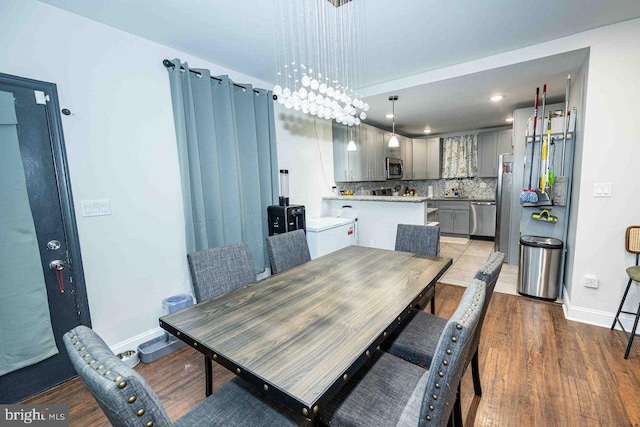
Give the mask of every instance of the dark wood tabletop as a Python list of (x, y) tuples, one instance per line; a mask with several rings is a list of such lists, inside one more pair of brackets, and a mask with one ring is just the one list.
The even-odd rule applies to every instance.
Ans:
[(419, 300), (428, 287), (433, 286), (451, 264), (452, 259), (355, 246), (351, 246), (223, 295), (160, 318), (160, 326), (237, 374), (312, 418), (318, 411), (362, 365), (372, 350), (408, 316), (408, 309)]

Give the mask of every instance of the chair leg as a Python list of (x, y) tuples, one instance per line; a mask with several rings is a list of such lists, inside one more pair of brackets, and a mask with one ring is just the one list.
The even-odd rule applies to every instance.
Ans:
[(460, 390), (460, 383), (458, 383), (458, 387), (457, 391), (456, 400), (453, 411), (454, 413), (454, 423), (455, 427), (463, 427), (463, 423), (461, 407)]
[(472, 360), (472, 372), (474, 387), (475, 394), (480, 397), (482, 396), (481, 381), (480, 382), (479, 362), (478, 349), (477, 347)]
[(207, 397), (211, 396), (212, 392), (212, 361), (209, 357), (205, 356), (205, 379), (206, 383), (205, 386), (205, 394)]
[(627, 296), (630, 286), (632, 282), (632, 279), (629, 279), (626, 289), (623, 295), (622, 299), (611, 327), (611, 330), (613, 330), (615, 326), (621, 312)]
[(430, 312), (435, 315), (435, 284), (434, 286), (434, 294), (430, 302)]
[(634, 323), (626, 350), (624, 358), (627, 359), (634, 339), (640, 316), (640, 304), (639, 304), (637, 313), (636, 314)]

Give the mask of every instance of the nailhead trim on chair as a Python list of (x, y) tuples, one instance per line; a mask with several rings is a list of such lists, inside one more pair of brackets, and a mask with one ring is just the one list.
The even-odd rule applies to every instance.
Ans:
[[(475, 298), (468, 308), (467, 313), (473, 312), (478, 305), (479, 298), (481, 294), (480, 291), (485, 284), (484, 282), (478, 280), (474, 280), (477, 292)], [(456, 326), (455, 334), (451, 338), (452, 345), (456, 345), (462, 329), (462, 325), (466, 321), (463, 317)], [(441, 387), (439, 383), (435, 383), (432, 397), (433, 401), (437, 401), (439, 396), (442, 391)], [(449, 368), (449, 363), (446, 359), (442, 359), (442, 370), (437, 373), (440, 378), (444, 377), (444, 371)], [(433, 412), (435, 409), (434, 405), (429, 405), (428, 409)], [(429, 422), (431, 421), (431, 415), (426, 415), (425, 419)], [(451, 354), (452, 350), (447, 348), (447, 355)], [(466, 313), (464, 317), (469, 317)]]
[[(128, 384), (127, 381), (122, 381), (123, 377), (116, 372), (112, 372), (111, 370), (105, 370), (104, 365), (100, 364), (95, 369), (105, 377), (115, 383), (119, 383), (116, 388), (123, 391), (126, 390)], [(139, 418), (146, 414), (146, 410), (142, 406), (141, 402), (139, 402), (136, 395), (132, 395), (125, 399), (131, 405), (138, 403), (133, 410)], [(72, 344), (75, 346), (82, 346), (78, 348), (84, 360), (88, 359), (91, 355), (87, 352), (83, 354), (86, 350), (75, 333), (75, 328), (67, 333), (74, 335), (70, 338), (77, 340)], [(145, 423), (146, 427), (151, 427), (155, 424), (152, 419)], [(89, 365), (93, 365), (97, 360), (92, 359), (86, 363)]]

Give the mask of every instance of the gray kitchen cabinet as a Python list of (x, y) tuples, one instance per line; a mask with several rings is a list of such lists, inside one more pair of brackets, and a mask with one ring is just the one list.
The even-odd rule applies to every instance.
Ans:
[(413, 140), (410, 138), (400, 137), (400, 157), (403, 161), (403, 180), (410, 180), (414, 179), (413, 170)]
[(440, 138), (430, 138), (426, 140), (427, 150), (427, 157), (426, 155), (427, 167), (426, 165), (427, 174), (426, 179), (440, 179), (441, 175), (441, 151)]
[(413, 158), (413, 179), (420, 180), (427, 179), (427, 139), (414, 139), (412, 144)]
[(453, 211), (454, 215), (453, 222), (453, 233), (458, 234), (469, 235), (470, 229), (469, 215), (469, 211), (458, 210)]
[(347, 147), (345, 140), (347, 136), (346, 127), (339, 124), (334, 121), (332, 124), (333, 140), (333, 150), (334, 172), (334, 182), (349, 182), (348, 169), (348, 156)]
[(376, 181), (382, 181), (386, 179), (386, 167), (384, 153), (384, 141), (383, 132), (376, 128), (366, 125), (360, 125), (360, 139), (363, 151), (366, 155), (366, 164), (367, 164), (365, 180)]
[(494, 178), (498, 176), (498, 158), (499, 154), (512, 152), (512, 129), (506, 129), (504, 130), (479, 133), (477, 137), (478, 141), (478, 170), (477, 177), (489, 177)]
[(438, 209), (437, 214), (440, 224), (441, 232), (444, 233), (464, 235), (469, 235), (469, 202), (465, 201), (440, 201), (437, 203)]
[(438, 219), (440, 226), (440, 231), (443, 233), (453, 233), (454, 227), (454, 217), (453, 210), (447, 209), (438, 209)]
[(497, 132), (489, 132), (479, 133), (477, 136), (477, 161), (478, 166), (477, 177), (497, 177)]
[(504, 153), (513, 153), (513, 140), (512, 142), (513, 130), (511, 129), (506, 129), (498, 132), (497, 145), (497, 156)]
[[(366, 168), (366, 157), (363, 162), (364, 151), (360, 141), (358, 128), (353, 126), (350, 130), (347, 126), (333, 122), (332, 126), (333, 136), (334, 158), (334, 180), (337, 182), (345, 182), (360, 181), (364, 180), (367, 175)], [(358, 150), (351, 152), (347, 151), (348, 142), (353, 139)]]

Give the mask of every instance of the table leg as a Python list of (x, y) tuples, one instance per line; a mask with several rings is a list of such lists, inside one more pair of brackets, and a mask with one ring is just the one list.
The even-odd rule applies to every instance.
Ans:
[(204, 358), (205, 362), (205, 372), (206, 376), (205, 381), (206, 382), (205, 387), (205, 394), (208, 398), (212, 393), (212, 361), (209, 357), (205, 356)]

